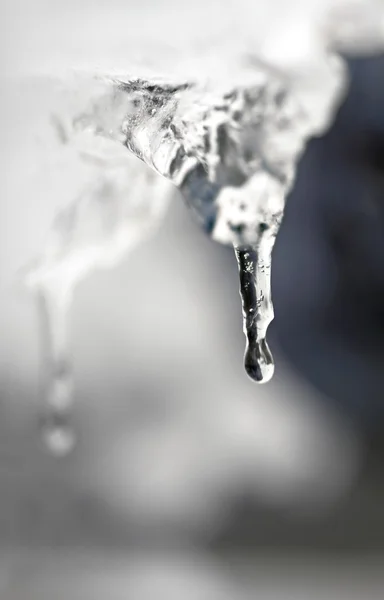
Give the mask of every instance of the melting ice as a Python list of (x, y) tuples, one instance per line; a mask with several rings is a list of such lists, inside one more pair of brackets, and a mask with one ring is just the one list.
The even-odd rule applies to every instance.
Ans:
[(73, 446), (74, 438), (70, 423), (70, 411), (73, 389), (67, 329), (67, 319), (74, 286), (92, 267), (112, 265), (156, 225), (166, 206), (170, 181), (180, 189), (187, 203), (207, 233), (216, 241), (234, 246), (239, 267), (245, 333), (246, 337), (245, 370), (257, 382), (269, 381), (273, 373), (273, 360), (266, 341), (267, 327), (273, 316), (270, 283), (271, 252), (283, 214), (285, 196), (293, 181), (295, 165), (307, 138), (314, 128), (308, 115), (283, 82), (271, 72), (260, 67), (254, 71), (251, 83), (223, 90), (194, 84), (134, 79), (98, 79), (87, 85), (94, 93), (89, 103), (79, 109), (75, 98), (75, 114), (68, 119), (55, 117), (52, 122), (60, 143), (74, 147), (87, 172), (86, 183), (74, 200), (58, 214), (43, 253), (28, 271), (27, 282), (36, 290), (43, 329), (46, 336), (46, 405), (42, 420), (44, 438), (53, 452), (63, 454)]
[(42, 418), (44, 436), (50, 448), (58, 455), (70, 450), (74, 442), (69, 413), (73, 389), (66, 321), (74, 286), (92, 268), (114, 264), (156, 226), (166, 208), (170, 182), (179, 188), (191, 210), (207, 233), (217, 242), (234, 245), (239, 271), (246, 349), (244, 361), (247, 374), (257, 382), (266, 382), (273, 376), (274, 364), (266, 339), (268, 326), (273, 317), (270, 278), (272, 249), (283, 215), (285, 199), (294, 179), (296, 165), (309, 137), (322, 132), (328, 125), (343, 91), (344, 71), (341, 59), (326, 52), (326, 39), (306, 72), (295, 74), (273, 61), (266, 67), (269, 52), (262, 54), (263, 62), (248, 53), (238, 62), (245, 66), (235, 78), (228, 69), (228, 78), (216, 81), (210, 76), (202, 82), (186, 78), (91, 77), (79, 76), (65, 83), (64, 110), (53, 110), (52, 123), (59, 144), (73, 149), (87, 176), (79, 194), (58, 215), (42, 254), (27, 272), (26, 281), (35, 290), (40, 308), (42, 327), (46, 333), (47, 372), (46, 405)]

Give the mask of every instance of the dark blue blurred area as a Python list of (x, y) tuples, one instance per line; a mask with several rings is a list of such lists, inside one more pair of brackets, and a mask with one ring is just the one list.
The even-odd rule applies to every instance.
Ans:
[(350, 92), (327, 136), (312, 141), (301, 162), (296, 184), (287, 204), (286, 215), (274, 252), (273, 287), (276, 319), (271, 329), (283, 353), (297, 372), (319, 390), (349, 418), (356, 422), (363, 432), (374, 434), (384, 429), (384, 56), (349, 60), (351, 77)]

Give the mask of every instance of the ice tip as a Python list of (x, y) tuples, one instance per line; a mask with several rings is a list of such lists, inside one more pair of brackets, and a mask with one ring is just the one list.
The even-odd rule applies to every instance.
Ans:
[(54, 427), (47, 427), (42, 430), (42, 435), (43, 441), (46, 447), (52, 455), (58, 458), (62, 458), (68, 456), (74, 449), (76, 442), (74, 432), (68, 427), (58, 426)]
[(264, 384), (269, 382), (272, 378), (274, 374), (274, 363), (261, 365), (260, 363), (250, 363), (244, 362), (244, 367), (247, 374), (250, 379), (259, 384)]
[(260, 384), (269, 382), (273, 376), (275, 367), (273, 357), (265, 340), (261, 340), (263, 341), (254, 347), (247, 346), (244, 358), (244, 367), (247, 374), (252, 380)]

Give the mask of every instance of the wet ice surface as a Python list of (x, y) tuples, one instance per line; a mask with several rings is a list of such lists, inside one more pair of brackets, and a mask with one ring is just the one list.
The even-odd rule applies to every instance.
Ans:
[(244, 330), (247, 342), (244, 361), (245, 370), (250, 377), (258, 382), (268, 382), (273, 375), (274, 367), (273, 358), (266, 340), (267, 327), (273, 318), (273, 310), (270, 285), (270, 270), (271, 252), (270, 247), (265, 248), (265, 243), (262, 239), (257, 248), (250, 246), (241, 247), (236, 249), (236, 255), (239, 267), (240, 279), (240, 294), (242, 299)]
[[(177, 186), (207, 233), (216, 241), (235, 246), (240, 272), (240, 286), (247, 343), (245, 366), (248, 374), (257, 381), (267, 381), (273, 374), (273, 361), (266, 342), (266, 331), (273, 314), (270, 286), (270, 268), (273, 245), (283, 214), (285, 198), (293, 182), (296, 165), (309, 137), (320, 133), (328, 126), (345, 84), (342, 61), (328, 52), (329, 48), (371, 38), (376, 42), (382, 32), (381, 19), (361, 19), (366, 13), (382, 15), (381, 7), (369, 2), (370, 12), (357, 2), (346, 29), (343, 25), (347, 3), (324, 2), (324, 18), (299, 3), (282, 29), (280, 19), (266, 18), (271, 36), (262, 35), (254, 42), (239, 5), (229, 3), (221, 19), (214, 19), (212, 27), (204, 28), (200, 42), (189, 32), (180, 60), (171, 68), (174, 54), (163, 45), (170, 27), (176, 36), (171, 42), (178, 46), (183, 28), (174, 27), (162, 14), (159, 24), (152, 16), (147, 22), (148, 42), (144, 58), (132, 52), (130, 73), (140, 73), (142, 77), (116, 74), (105, 77), (82, 75), (58, 83), (64, 94), (57, 106), (52, 106), (51, 123), (56, 146), (73, 149), (85, 174), (77, 195), (60, 211), (41, 255), (28, 271), (27, 282), (36, 292), (45, 307), (42, 318), (51, 334), (47, 395), (52, 414), (44, 418), (46, 436), (53, 448), (71, 447), (67, 416), (71, 393), (70, 361), (61, 357), (70, 355), (67, 347), (57, 352), (55, 340), (64, 328), (74, 287), (94, 267), (112, 266), (156, 226), (165, 208), (168, 191), (156, 172)], [(155, 56), (152, 36), (158, 29), (162, 37), (163, 74), (148, 56)], [(243, 37), (230, 33), (231, 18), (235, 15), (237, 28), (242, 21)], [(310, 41), (299, 33), (298, 25), (313, 35)], [(192, 24), (199, 21), (198, 12), (192, 15)], [(244, 15), (250, 9), (244, 5)]]
[(306, 140), (313, 127), (309, 117), (284, 84), (271, 73), (260, 68), (254, 70), (254, 85), (235, 88), (221, 94), (197, 89), (193, 85), (169, 87), (163, 84), (152, 85), (141, 81), (125, 84), (121, 87), (132, 103), (132, 108), (123, 124), (127, 147), (156, 170), (173, 181), (182, 192), (188, 204), (205, 230), (215, 241), (235, 245), (239, 265), (245, 332), (247, 340), (245, 367), (249, 376), (259, 382), (268, 381), (273, 373), (273, 359), (266, 342), (266, 331), (273, 314), (270, 286), (270, 269), (273, 244), (282, 218), (285, 198), (293, 179), (295, 164)]
[[(73, 111), (63, 117), (55, 111), (51, 120), (57, 143), (74, 148), (87, 174), (77, 197), (58, 214), (43, 252), (26, 273), (27, 283), (36, 290), (45, 308), (42, 318), (53, 339), (47, 347), (51, 349), (47, 400), (52, 414), (44, 417), (45, 438), (56, 453), (73, 444), (67, 421), (71, 394), (69, 348), (56, 349), (56, 339), (64, 340), (65, 323), (74, 287), (93, 267), (112, 265), (138, 243), (157, 223), (166, 206), (167, 179), (179, 188), (198, 221), (213, 240), (235, 246), (239, 264), (245, 330), (247, 341), (245, 364), (247, 372), (255, 381), (268, 381), (273, 374), (273, 360), (266, 343), (266, 329), (273, 316), (270, 288), (270, 268), (273, 245), (283, 214), (285, 196), (293, 181), (295, 165), (309, 135), (317, 127), (281, 79), (264, 67), (252, 67), (252, 78), (246, 85), (226, 88), (154, 81), (90, 78), (87, 83), (75, 78), (74, 89), (65, 100)], [(82, 86), (91, 93), (89, 103), (83, 104)], [(253, 259), (248, 262), (243, 249), (248, 249)]]

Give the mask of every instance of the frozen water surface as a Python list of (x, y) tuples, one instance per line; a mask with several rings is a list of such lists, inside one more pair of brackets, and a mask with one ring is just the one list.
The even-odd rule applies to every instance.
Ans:
[[(272, 248), (283, 216), (285, 199), (294, 179), (296, 166), (308, 138), (327, 129), (345, 88), (345, 69), (341, 58), (336, 53), (339, 48), (376, 49), (384, 40), (383, 2), (316, 1), (287, 3), (215, 2), (203, 4), (169, 2), (127, 7), (127, 19), (116, 18), (117, 2), (112, 2), (100, 23), (86, 2), (81, 6), (90, 20), (74, 23), (71, 42), (63, 55), (41, 53), (55, 33), (54, 18), (48, 9), (42, 45), (36, 44), (28, 59), (34, 85), (42, 78), (53, 92), (47, 111), (49, 166), (54, 170), (61, 160), (67, 165), (71, 191), (58, 211), (40, 255), (23, 271), (27, 284), (37, 292), (43, 325), (48, 333), (48, 411), (44, 419), (45, 436), (54, 451), (62, 454), (74, 444), (69, 422), (72, 383), (66, 321), (74, 285), (95, 267), (112, 266), (157, 225), (167, 205), (171, 184), (176, 185), (207, 234), (220, 243), (234, 245), (239, 268), (246, 343), (245, 369), (255, 381), (268, 381), (273, 373), (273, 360), (266, 341), (267, 326), (273, 317), (270, 282)], [(13, 80), (24, 70), (26, 58), (21, 50), (16, 54)], [(106, 43), (105, 35), (112, 27), (114, 43)], [(19, 22), (11, 16), (11, 28), (18, 32)], [(71, 62), (79, 72), (67, 74)], [(108, 48), (107, 59), (103, 58), (103, 47)]]

